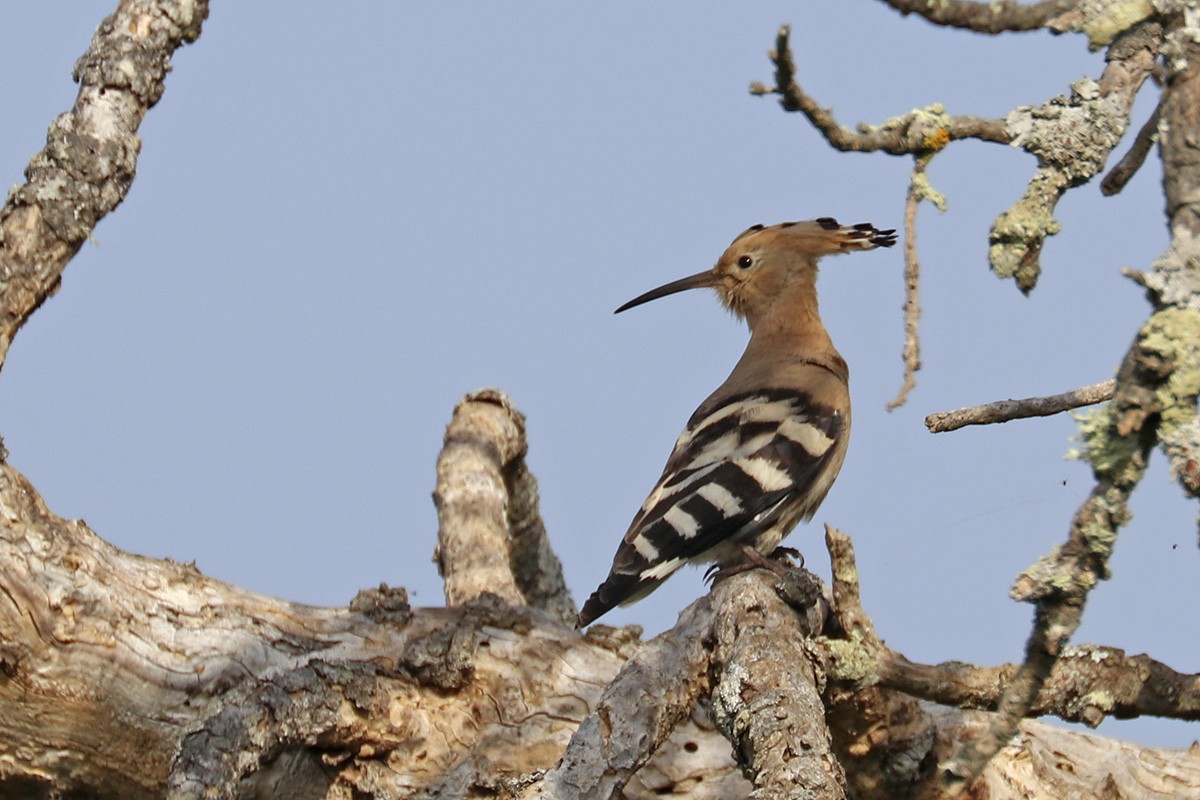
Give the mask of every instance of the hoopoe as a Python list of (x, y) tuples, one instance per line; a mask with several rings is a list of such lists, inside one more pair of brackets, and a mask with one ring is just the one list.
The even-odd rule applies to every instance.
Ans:
[(745, 352), (725, 382), (699, 406), (677, 441), (660, 478), (634, 519), (617, 550), (609, 575), (580, 610), (578, 625), (584, 627), (617, 605), (628, 605), (647, 595), (686, 563), (710, 563), (724, 568), (745, 559), (744, 546), (769, 555), (800, 520), (811, 518), (829, 490), (845, 459), (851, 422), (847, 364), (837, 352), (819, 316), (816, 290), (817, 262), (824, 255), (893, 246), (895, 230), (880, 230), (868, 223), (844, 227), (827, 217), (809, 221), (753, 226), (738, 236), (711, 269), (655, 288), (619, 307), (617, 313), (661, 297), (692, 288), (713, 287), (726, 307), (748, 323), (751, 336)]

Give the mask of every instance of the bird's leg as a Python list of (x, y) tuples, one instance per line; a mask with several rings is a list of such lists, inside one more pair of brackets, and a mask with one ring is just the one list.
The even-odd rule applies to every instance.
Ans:
[[(749, 545), (742, 545), (743, 560), (723, 566), (714, 564), (706, 572), (704, 578), (713, 584), (750, 570), (763, 569), (773, 573), (777, 578), (773, 588), (786, 603), (802, 613), (821, 600), (822, 590), (819, 579), (804, 569), (802, 554), (794, 548), (779, 546), (769, 556), (765, 556)], [(801, 562), (798, 567), (790, 562), (793, 557)]]
[(715, 564), (709, 567), (703, 578), (714, 585), (718, 582), (753, 569), (764, 569), (783, 579), (787, 579), (796, 567), (789, 563), (780, 563), (790, 557), (799, 557), (803, 569), (803, 557), (796, 549), (779, 546), (769, 557), (764, 556), (755, 548), (747, 544), (740, 547), (744, 560), (726, 565)]

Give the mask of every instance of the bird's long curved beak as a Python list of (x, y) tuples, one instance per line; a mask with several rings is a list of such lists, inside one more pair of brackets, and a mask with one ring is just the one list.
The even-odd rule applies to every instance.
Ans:
[(672, 294), (695, 288), (714, 287), (719, 281), (719, 277), (714, 270), (710, 269), (666, 284), (651, 290), (627, 302), (616, 309), (614, 313), (619, 313), (639, 305)]

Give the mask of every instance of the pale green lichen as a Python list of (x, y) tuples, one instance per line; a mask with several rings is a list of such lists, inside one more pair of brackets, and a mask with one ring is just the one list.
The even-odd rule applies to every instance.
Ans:
[(1069, 459), (1077, 459), (1089, 462), (1098, 475), (1114, 475), (1126, 465), (1141, 449), (1135, 437), (1119, 435), (1117, 431), (1118, 413), (1111, 401), (1074, 415), (1078, 423), (1077, 439), (1082, 443), (1081, 447), (1070, 450), (1065, 456)]
[[(1168, 307), (1152, 315), (1139, 331), (1137, 359), (1143, 371), (1152, 374), (1160, 371), (1164, 379), (1147, 387), (1153, 391), (1153, 406), (1149, 410), (1158, 414), (1158, 436), (1160, 440), (1173, 435), (1179, 430), (1195, 423), (1197, 414), (1196, 398), (1200, 391), (1200, 311), (1190, 308)], [(1097, 474), (1122, 482), (1134, 479), (1144, 467), (1140, 454), (1142, 446), (1137, 435), (1120, 435), (1119, 424), (1124, 412), (1113, 401), (1075, 415), (1079, 425), (1078, 437), (1083, 446), (1068, 452), (1067, 457), (1089, 461)]]
[(1200, 312), (1189, 308), (1168, 307), (1153, 315), (1140, 332), (1139, 348), (1145, 356), (1158, 359), (1169, 367), (1168, 377), (1155, 391), (1160, 410), (1159, 437), (1171, 435), (1177, 428), (1192, 423), (1196, 418), (1196, 399), (1200, 391)]
[(994, 272), (999, 278), (1014, 278), (1020, 290), (1027, 293), (1035, 286), (1041, 271), (1038, 257), (1045, 238), (1060, 232), (1061, 226), (1051, 213), (1068, 186), (1068, 180), (1058, 171), (1042, 168), (1035, 174), (1022, 198), (997, 218), (989, 234), (989, 261)]
[(872, 680), (877, 677), (878, 668), (875, 650), (863, 643), (861, 635), (855, 632), (851, 634), (849, 639), (820, 639), (829, 656), (828, 676), (833, 680), (860, 683)]
[(918, 198), (929, 202), (942, 212), (947, 211), (947, 199), (945, 194), (933, 188), (925, 171), (920, 171), (913, 174), (911, 184), (911, 190)]
[(1039, 254), (1046, 237), (1056, 234), (1062, 229), (1053, 216), (1053, 210), (1067, 189), (1085, 183), (1102, 169), (1108, 156), (1119, 141), (1128, 124), (1128, 110), (1115, 94), (1103, 95), (1096, 80), (1083, 78), (1072, 83), (1070, 96), (1058, 96), (1038, 106), (1021, 106), (1006, 116), (1006, 129), (1011, 137), (1010, 144), (1037, 157), (1039, 166), (1021, 199), (997, 218), (989, 235), (989, 258), (993, 271), (1001, 278), (1014, 278), (1020, 291), (1027, 293), (1035, 286), (1040, 274)]
[[(1082, 518), (1077, 518), (1078, 532), (1088, 550), (1106, 562), (1111, 555), (1116, 541), (1118, 529), (1128, 523), (1132, 516), (1125, 499), (1124, 493), (1116, 489), (1110, 489), (1106, 494), (1090, 499), (1088, 509), (1090, 513)], [(1106, 566), (1103, 578), (1109, 577)], [(1139, 453), (1137, 461), (1142, 461)]]
[[(1067, 595), (1078, 594), (1081, 589), (1086, 592), (1095, 586), (1096, 580), (1092, 573), (1087, 572), (1082, 576), (1076, 576), (1064, 565), (1061, 555), (1061, 547), (1056, 545), (1047, 555), (1043, 556), (1022, 572), (1010, 593), (1017, 600), (1036, 600), (1048, 594)], [(1084, 581), (1085, 585), (1079, 586), (1080, 579)]]
[(950, 142), (949, 130), (953, 120), (941, 103), (934, 103), (923, 108), (915, 108), (905, 114), (886, 119), (877, 126), (861, 126), (860, 130), (866, 133), (901, 130), (910, 141), (914, 137), (920, 137), (923, 149), (930, 153), (939, 151)]
[(1107, 714), (1112, 712), (1116, 705), (1115, 699), (1112, 693), (1107, 690), (1099, 689), (1086, 693), (1080, 700), (1082, 705), (1095, 708)]
[(1154, 6), (1150, 0), (1084, 0), (1074, 14), (1070, 14), (1065, 23), (1051, 23), (1048, 28), (1059, 32), (1070, 31), (1081, 31), (1087, 38), (1087, 47), (1095, 51), (1108, 45), (1117, 37), (1154, 13)]

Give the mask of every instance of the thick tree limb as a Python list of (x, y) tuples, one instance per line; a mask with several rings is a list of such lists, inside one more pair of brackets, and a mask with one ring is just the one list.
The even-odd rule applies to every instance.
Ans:
[[(1155, 800), (1177, 800), (1200, 795), (1200, 758), (1190, 750), (1153, 750), (1131, 758), (1135, 745), (1071, 731), (1032, 720), (1026, 720), (1019, 724), (1019, 732), (983, 773), (979, 780), (977, 797), (993, 800), (1025, 800), (1044, 797)], [(927, 704), (925, 709), (935, 723), (938, 753), (944, 759), (957, 742), (978, 736), (991, 725), (994, 715), (987, 712), (965, 711)]]
[[(711, 654), (712, 598), (706, 595), (683, 612), (675, 627), (643, 645), (609, 684), (591, 714), (579, 725), (558, 765), (524, 795), (532, 800), (602, 800), (619, 795), (632, 776), (645, 765), (681, 719), (689, 716), (709, 684), (708, 666)], [(605, 626), (594, 626), (588, 638), (613, 630)]]
[[(173, 797), (237, 798), (252, 785), (283, 787), (275, 796), (306, 797), (295, 786), (327, 788), (329, 797), (456, 796), (474, 785), (482, 795), (553, 765), (570, 736), (639, 642), (627, 635), (582, 637), (537, 609), (508, 607), (491, 597), (454, 609), (409, 609), (402, 590), (382, 588), (361, 593), (348, 608), (315, 608), (265, 597), (205, 577), (191, 566), (128, 555), (103, 542), (82, 523), (56, 518), (21, 474), (0, 463), (0, 697), (0, 797), (34, 785), (54, 794), (129, 799)], [(729, 788), (744, 785), (723, 738), (707, 723), (684, 719), (627, 789), (630, 797), (650, 799), (673, 787), (704, 783), (722, 791), (697, 797), (737, 797)]]
[(1116, 384), (1115, 378), (1110, 380), (1055, 395), (1000, 401), (928, 415), (925, 420), (926, 427), (933, 433), (953, 431), (966, 426), (1002, 423), (1016, 419), (1053, 415), (1069, 410), (1106, 401), (1113, 397)]
[[(808, 613), (799, 625), (795, 614), (758, 573), (730, 578), (713, 589), (717, 599), (712, 707), (717, 726), (727, 735), (755, 788), (751, 798), (845, 798), (845, 775), (833, 751), (821, 693), (824, 681), (823, 669), (816, 669), (814, 652), (807, 642), (822, 627), (823, 615)], [(811, 581), (803, 608), (819, 609), (820, 592), (817, 580), (803, 572)]]
[[(0, 463), (0, 758), (0, 796), (23, 790), (137, 800), (156, 797), (245, 797), (257, 792), (296, 798), (490, 796), (516, 792), (552, 765), (580, 723), (601, 706), (600, 693), (641, 645), (629, 632), (592, 630), (585, 638), (538, 609), (510, 607), (488, 597), (451, 609), (409, 609), (402, 590), (382, 588), (361, 593), (347, 609), (315, 608), (267, 598), (207, 578), (189, 566), (128, 555), (106, 544), (81, 523), (55, 517), (18, 472)], [(703, 718), (687, 713), (625, 786), (624, 796), (638, 800), (677, 795), (706, 800), (736, 800), (750, 794), (724, 738)], [(745, 704), (794, 686), (764, 680), (779, 666), (815, 663), (789, 636), (775, 643), (770, 635), (741, 650), (765, 654), (762, 666), (734, 658), (721, 663), (735, 676), (741, 663), (756, 682), (743, 685)], [(778, 602), (754, 573), (731, 579), (699, 602), (736, 627), (739, 616)], [(843, 762), (860, 775), (887, 774), (866, 765), (888, 735), (899, 753), (904, 730), (918, 731), (894, 714), (854, 730)], [(663, 643), (659, 652), (681, 654), (679, 662), (659, 661), (659, 676), (699, 675), (715, 640), (692, 637)], [(1185, 752), (1136, 751), (1190, 784)], [(995, 760), (984, 779), (1001, 785), (1028, 767), (1019, 754)], [(783, 720), (767, 715), (753, 724), (777, 737), (810, 718), (789, 712)], [(1113, 744), (1069, 733), (1073, 756), (1087, 760)], [(1084, 765), (1047, 761), (1041, 784), (1071, 779)], [(667, 730), (665, 708), (639, 710), (643, 730)], [(1046, 753), (1037, 733), (1025, 729), (1024, 747)], [(781, 625), (795, 627), (795, 613), (776, 605)], [(616, 687), (608, 725), (621, 726)], [(614, 747), (651, 749), (628, 737)], [(800, 740), (792, 742), (801, 755), (818, 756)], [(1023, 796), (1004, 789), (993, 800)], [(920, 752), (918, 737), (903, 752)], [(659, 685), (652, 705), (666, 697)]]
[(994, 2), (976, 2), (968, 0), (882, 0), (904, 16), (915, 13), (933, 24), (964, 29), (987, 34), (995, 34), (1008, 31), (1021, 32), (1041, 29), (1052, 19), (1078, 5), (1081, 0), (1044, 0), (1040, 2), (1022, 3), (1005, 0)]
[(862, 152), (883, 151), (894, 155), (909, 154), (925, 154), (939, 150), (952, 140), (975, 138), (998, 143), (1008, 143), (1011, 139), (1002, 120), (948, 115), (939, 104), (916, 110), (889, 120), (878, 126), (860, 126), (857, 132), (838, 123), (831, 110), (821, 106), (803, 90), (796, 80), (795, 64), (790, 48), (790, 26), (784, 25), (779, 29), (774, 50), (768, 53), (775, 66), (775, 85), (771, 89), (758, 82), (751, 83), (750, 92), (757, 95), (777, 94), (784, 110), (802, 112), (832, 146), (838, 150)]
[(567, 624), (576, 618), (576, 608), (563, 579), (560, 562), (552, 550), (538, 511), (537, 483), (524, 464), (527, 447), (524, 417), (501, 390), (485, 389), (466, 395), (457, 405), (445, 435), (443, 450), (439, 456), (434, 500), (439, 516), (439, 540), (434, 558), (443, 577), (448, 606), (460, 605), (490, 592), (509, 603), (544, 608)]
[(184, 44), (196, 40), (209, 10), (206, 0), (123, 0), (117, 10), (100, 24), (86, 53), (77, 62), (73, 77), (81, 85), (73, 109), (56, 118), (48, 131), (46, 147), (31, 160), (25, 171), (27, 183), (11, 190), (0, 212), (0, 367), (16, 334), (31, 314), (59, 287), (65, 267), (100, 220), (122, 202), (134, 178), (141, 143), (136, 133), (147, 111), (160, 99), (173, 52)]

